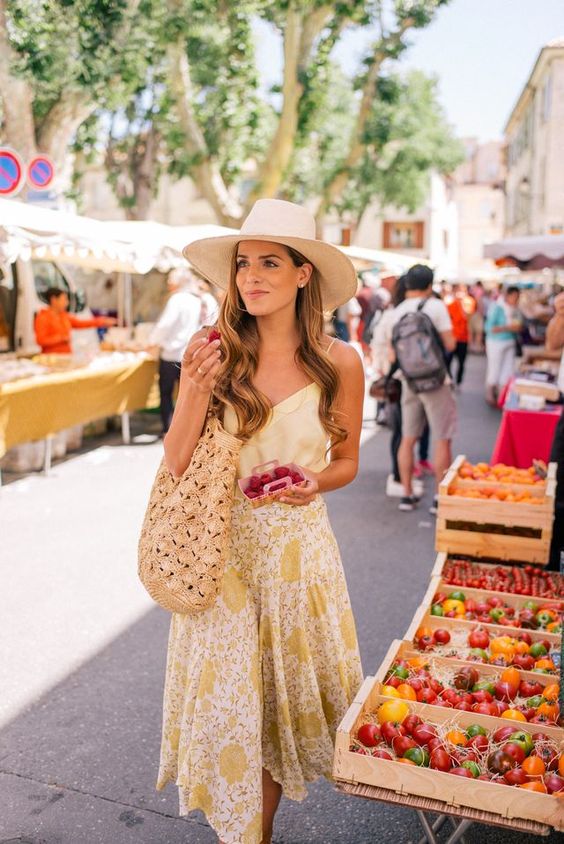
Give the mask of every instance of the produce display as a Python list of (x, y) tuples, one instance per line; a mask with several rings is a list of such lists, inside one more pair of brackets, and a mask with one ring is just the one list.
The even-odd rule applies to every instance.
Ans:
[(492, 635), (489, 631), (478, 625), (469, 632), (468, 628), (452, 629), (434, 629), (429, 626), (422, 626), (415, 633), (414, 644), (421, 652), (432, 652), (443, 657), (479, 663), (486, 663), (502, 667), (513, 666), (522, 670), (554, 675), (559, 669), (560, 659), (559, 646), (548, 640), (540, 640), (534, 641), (528, 631), (522, 630), (514, 635)]
[(279, 465), (278, 460), (274, 460), (253, 468), (253, 474), (238, 481), (239, 486), (244, 495), (251, 503), (254, 509), (271, 503), (283, 494), (285, 490), (301, 485), (306, 479), (299, 465), (291, 463)]
[(444, 582), (452, 585), (477, 588), (520, 595), (527, 595), (544, 599), (556, 599), (564, 597), (564, 577), (554, 572), (544, 570), (531, 565), (521, 566), (507, 566), (487, 564), (471, 560), (455, 557), (449, 557), (446, 562), (441, 575)]
[[(385, 676), (381, 694), (390, 697), (418, 702), (517, 721), (556, 725), (559, 714), (559, 683), (551, 681), (544, 683), (529, 675), (525, 677), (518, 669), (512, 666), (497, 672), (480, 672), (478, 665), (445, 666), (442, 661), (422, 656), (410, 657), (396, 659)], [(447, 631), (435, 630), (435, 637), (444, 632), (444, 638), (450, 638)]]
[(539, 461), (526, 469), (509, 466), (499, 463), (493, 465), (483, 462), (476, 464), (464, 461), (458, 471), (458, 476), (463, 479), (468, 479), (478, 481), (512, 484), (533, 485), (540, 486), (546, 484), (546, 465)]
[(532, 598), (523, 602), (515, 602), (509, 598), (505, 600), (497, 595), (487, 595), (471, 597), (461, 590), (457, 589), (452, 592), (442, 591), (435, 594), (433, 598), (430, 613), (434, 616), (475, 620), (482, 623), (495, 624), (508, 627), (541, 630), (557, 634), (561, 633), (561, 615), (563, 606), (561, 601), (546, 602)]
[(404, 700), (394, 699), (382, 703), (357, 730), (351, 738), (350, 751), (413, 766), (424, 767), (462, 777), (522, 788), (551, 796), (564, 796), (564, 758), (557, 741), (540, 731), (532, 734), (515, 723), (509, 723), (490, 731), (478, 723), (463, 727), (455, 721), (438, 723), (429, 718), (424, 721)]

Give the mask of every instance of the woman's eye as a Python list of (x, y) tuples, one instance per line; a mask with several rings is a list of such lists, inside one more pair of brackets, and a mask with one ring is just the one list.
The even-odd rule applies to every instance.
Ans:
[(277, 268), (278, 266), (278, 264), (272, 261), (268, 260), (265, 263), (266, 266), (271, 267)]
[(236, 262), (236, 269), (238, 270), (245, 266), (246, 266), (246, 261), (245, 261), (241, 259)]

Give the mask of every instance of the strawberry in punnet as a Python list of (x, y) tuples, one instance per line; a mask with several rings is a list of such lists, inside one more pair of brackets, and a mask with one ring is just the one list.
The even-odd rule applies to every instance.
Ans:
[(215, 340), (221, 340), (221, 336), (220, 332), (215, 328), (212, 328), (208, 334), (207, 337), (207, 342), (210, 343), (214, 341)]
[(292, 470), (285, 466), (279, 466), (274, 469), (274, 474), (275, 478), (280, 479), (287, 477), (292, 477)]

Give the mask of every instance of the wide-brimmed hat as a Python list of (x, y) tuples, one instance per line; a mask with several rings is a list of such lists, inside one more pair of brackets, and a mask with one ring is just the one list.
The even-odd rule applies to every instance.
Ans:
[(238, 242), (245, 240), (253, 240), (279, 243), (299, 251), (316, 269), (319, 275), (324, 310), (332, 310), (354, 297), (357, 289), (357, 274), (349, 258), (335, 246), (316, 239), (315, 234), (316, 229), (314, 216), (303, 207), (286, 201), (274, 199), (261, 199), (255, 203), (238, 234), (201, 239), (191, 243), (183, 249), (183, 255), (197, 271), (216, 285), (224, 289), (228, 287), (234, 252)]

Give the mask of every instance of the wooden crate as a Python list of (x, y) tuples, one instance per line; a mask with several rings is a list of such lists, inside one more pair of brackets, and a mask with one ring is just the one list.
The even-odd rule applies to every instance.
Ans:
[[(517, 560), (545, 565), (548, 561), (554, 514), (556, 464), (549, 464), (546, 484), (537, 486), (465, 479), (459, 477), (458, 472), (465, 459), (465, 455), (458, 455), (439, 486), (436, 540), (436, 550), (440, 552), (458, 553), (476, 557), (492, 557), (502, 560)], [(543, 504), (535, 505), (525, 503), (466, 498), (450, 494), (455, 489), (486, 487), (527, 492), (544, 499)], [(504, 528), (504, 533), (493, 532), (497, 526)]]
[[(405, 641), (395, 640), (390, 647), (374, 678), (379, 684), (377, 688), (380, 693), (386, 676), (396, 660), (407, 660), (411, 658), (424, 656), (432, 673), (443, 675), (447, 672), (453, 677), (459, 668), (470, 665), (478, 670), (481, 680), (488, 680), (495, 682), (499, 679), (504, 667), (482, 663), (470, 662), (453, 658), (445, 658), (431, 652), (423, 653), (416, 649), (411, 641)], [(519, 669), (521, 679), (539, 683), (544, 686), (554, 684), (559, 679), (552, 675), (545, 674)], [(559, 741), (564, 741), (564, 729), (560, 727), (543, 725), (542, 729), (553, 738)], [(483, 716), (491, 722), (491, 729), (495, 730), (499, 719), (494, 716)], [(434, 709), (441, 708), (428, 704)], [(517, 724), (516, 729), (521, 727)]]
[[(531, 820), (564, 832), (564, 801), (551, 795), (534, 793), (521, 789), (478, 780), (470, 780), (427, 768), (419, 768), (350, 751), (352, 740), (359, 728), (386, 698), (379, 694), (379, 681), (372, 677), (367, 677), (340, 725), (337, 732), (333, 772), (334, 780), (351, 783), (362, 783), (382, 788), (407, 798), (414, 796), (436, 800), (450, 808), (459, 806), (468, 807), (509, 820)], [(488, 716), (437, 708), (422, 704), (410, 703), (410, 710), (429, 722), (437, 724), (448, 723), (464, 729), (473, 724), (480, 724), (489, 729), (507, 725), (507, 719), (493, 719)], [(539, 730), (537, 725), (522, 725), (523, 729), (532, 732), (549, 732), (544, 728)]]
[[(448, 593), (459, 589), (451, 584), (445, 584), (439, 576), (433, 576), (431, 580), (426, 593), (405, 634), (404, 639), (408, 641), (413, 641), (418, 628), (423, 626), (435, 629), (443, 627), (449, 630), (460, 628), (465, 629), (469, 632), (477, 626), (486, 629), (491, 636), (516, 635), (522, 629), (464, 619), (450, 618), (432, 615), (430, 612), (434, 597), (437, 592), (444, 592)], [(531, 597), (464, 587), (464, 594), (475, 599), (486, 600), (491, 596), (498, 596), (505, 602), (519, 610)], [(547, 640), (555, 647), (560, 646), (561, 636), (544, 630), (538, 630), (526, 629), (533, 641)], [(556, 604), (556, 601), (546, 601), (547, 604)]]

